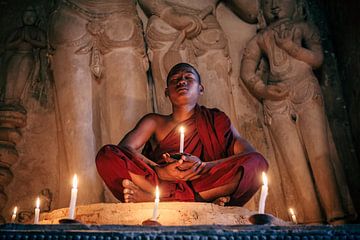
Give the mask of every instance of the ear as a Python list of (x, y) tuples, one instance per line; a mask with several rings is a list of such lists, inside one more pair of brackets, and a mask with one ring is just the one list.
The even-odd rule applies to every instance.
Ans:
[(164, 93), (167, 98), (169, 95), (168, 87), (167, 89), (166, 87)]
[(201, 95), (203, 95), (204, 91), (204, 86), (203, 85), (199, 85), (200, 96)]

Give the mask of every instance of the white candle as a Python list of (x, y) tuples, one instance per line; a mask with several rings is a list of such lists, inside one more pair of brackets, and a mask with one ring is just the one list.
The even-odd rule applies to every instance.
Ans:
[(265, 208), (265, 204), (268, 193), (268, 183), (266, 174), (263, 171), (262, 173), (263, 185), (261, 189), (261, 192), (259, 204), (259, 213), (262, 214), (264, 213)]
[(36, 201), (35, 213), (34, 220), (34, 224), (38, 224), (39, 222), (40, 206), (40, 198), (38, 197)]
[(180, 147), (179, 152), (182, 153), (184, 152), (184, 131), (185, 131), (184, 127), (181, 126), (180, 129)]
[(13, 210), (12, 217), (11, 216), (11, 221), (12, 223), (15, 222), (17, 214), (17, 209), (18, 209), (16, 205)]
[(69, 207), (69, 219), (74, 219), (75, 217), (75, 210), (77, 197), (77, 193), (78, 191), (77, 187), (78, 181), (76, 173), (73, 178), (73, 186), (71, 192), (71, 197)]
[(291, 216), (291, 219), (294, 224), (297, 224), (297, 220), (294, 210), (291, 208), (289, 208), (289, 212)]
[(151, 220), (156, 221), (158, 217), (158, 211), (159, 199), (160, 195), (158, 186), (156, 186), (155, 197), (155, 202), (153, 211), (153, 215), (151, 219)]

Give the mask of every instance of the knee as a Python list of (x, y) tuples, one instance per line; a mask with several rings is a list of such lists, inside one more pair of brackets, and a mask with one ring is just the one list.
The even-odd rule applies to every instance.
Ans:
[(115, 145), (107, 144), (109, 145), (103, 145), (105, 146), (101, 147), (96, 156), (95, 161), (98, 170), (107, 165), (111, 163), (119, 154), (121, 150)]

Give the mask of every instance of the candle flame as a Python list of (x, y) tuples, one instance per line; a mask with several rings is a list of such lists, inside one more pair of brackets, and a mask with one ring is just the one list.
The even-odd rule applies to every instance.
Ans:
[(289, 208), (289, 211), (291, 215), (295, 215), (295, 213), (293, 209), (294, 208)]
[(160, 187), (156, 186), (155, 194), (156, 200), (159, 200), (160, 195), (159, 188)]
[(40, 208), (40, 198), (38, 197), (36, 201), (36, 208)]
[(268, 186), (268, 180), (266, 175), (265, 172), (262, 172), (263, 185), (266, 186)]
[(182, 126), (178, 129), (181, 131), (179, 132), (183, 134), (185, 132), (185, 128)]
[(74, 174), (73, 181), (73, 188), (75, 188), (76, 190), (78, 183), (78, 179), (76, 174)]
[(17, 213), (17, 211), (18, 209), (16, 205), (13, 210), (13, 215), (16, 215)]

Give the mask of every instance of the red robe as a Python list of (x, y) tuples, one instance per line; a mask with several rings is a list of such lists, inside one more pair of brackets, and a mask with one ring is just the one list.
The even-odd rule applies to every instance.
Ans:
[[(129, 172), (135, 174), (144, 176), (148, 181), (154, 185), (158, 184), (161, 191), (161, 197), (162, 201), (195, 201), (195, 194), (230, 183), (242, 168), (243, 173), (237, 188), (231, 196), (230, 205), (235, 205), (242, 206), (249, 200), (261, 185), (261, 172), (267, 171), (268, 164), (261, 154), (255, 152), (246, 154), (230, 161), (226, 161), (213, 167), (210, 171), (194, 181), (160, 181), (155, 171), (140, 159), (135, 156), (125, 148), (112, 145), (105, 145), (99, 152), (96, 158), (96, 163), (98, 171), (105, 183), (115, 196), (120, 200), (124, 201), (122, 182), (125, 179), (131, 179)], [(229, 118), (222, 112), (216, 109), (210, 109), (203, 107), (197, 106), (194, 115), (189, 119), (179, 124), (185, 127), (186, 131), (185, 133), (184, 152), (197, 156), (203, 161), (211, 161), (228, 157), (234, 155), (233, 151), (235, 139), (231, 130), (231, 123)], [(149, 141), (144, 148), (143, 154), (151, 160), (160, 164), (163, 163), (161, 156), (164, 152), (173, 153), (178, 153), (179, 147), (180, 136), (177, 125), (158, 145), (153, 148)]]

